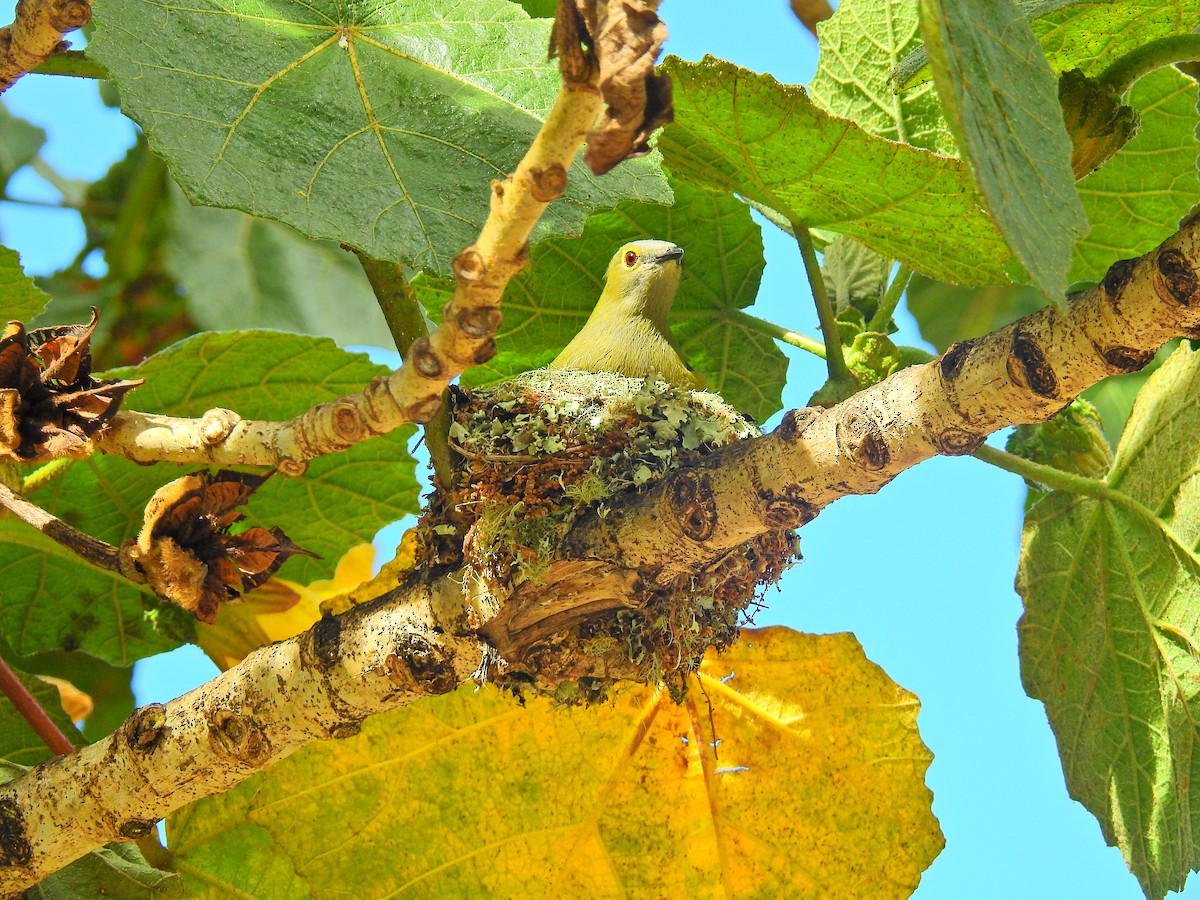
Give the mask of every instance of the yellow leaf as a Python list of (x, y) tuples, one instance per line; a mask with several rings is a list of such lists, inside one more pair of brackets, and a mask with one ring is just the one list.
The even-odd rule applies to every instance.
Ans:
[(170, 847), (198, 893), (220, 897), (219, 884), (248, 883), (259, 868), (290, 860), (288, 888), (278, 896), (440, 897), (907, 897), (943, 844), (923, 776), (932, 757), (916, 733), (917, 700), (866, 659), (853, 635), (815, 636), (772, 627), (744, 632), (743, 641), (721, 657), (707, 659), (681, 707), (662, 692), (632, 685), (618, 687), (612, 703), (589, 709), (565, 709), (532, 697), (522, 706), (495, 691), (468, 689), (368, 720), (357, 738), (309, 747), (225, 795), (204, 799), (168, 819)]
[(339, 561), (332, 579), (317, 580), (306, 587), (280, 578), (273, 578), (261, 587), (244, 595), (240, 601), (223, 603), (215, 624), (197, 623), (197, 642), (218, 667), (225, 671), (258, 647), (291, 637), (304, 631), (321, 617), (319, 608), (323, 600), (348, 592), (362, 582), (370, 579), (375, 550), (372, 544), (362, 544), (350, 549)]

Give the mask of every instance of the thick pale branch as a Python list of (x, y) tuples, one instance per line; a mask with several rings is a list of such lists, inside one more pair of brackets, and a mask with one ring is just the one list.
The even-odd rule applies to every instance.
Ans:
[(832, 408), (792, 410), (773, 434), (718, 451), (699, 467), (674, 473), (651, 491), (633, 496), (603, 519), (593, 516), (575, 528), (567, 540), (568, 555), (601, 559), (626, 568), (676, 573), (690, 571), (760, 533), (805, 524), (828, 504), (845, 495), (874, 493), (903, 470), (935, 455), (964, 455), (979, 447), (988, 434), (1006, 426), (1047, 420), (1085, 389), (1105, 377), (1135, 371), (1147, 364), (1161, 344), (1177, 336), (1200, 336), (1200, 226), (1195, 219), (1145, 257), (1114, 263), (1101, 284), (1075, 297), (1064, 315), (1049, 306), (985, 337), (956, 344), (935, 362), (907, 368)]
[(93, 442), (98, 449), (141, 462), (164, 460), (215, 465), (269, 465), (288, 475), (301, 475), (310, 459), (340, 450), (410, 423), (427, 423), (438, 413), (444, 388), (466, 368), (488, 361), (496, 352), (494, 336), (501, 323), (500, 300), (508, 281), (526, 264), (529, 234), (549, 203), (561, 195), (567, 183), (567, 172), (602, 103), (597, 89), (589, 84), (564, 85), (535, 140), (513, 174), (492, 186), (491, 210), (477, 240), (453, 260), (457, 291), (444, 310), (441, 324), (432, 333), (413, 342), (402, 367), (389, 376), (376, 379), (363, 391), (315, 407), (288, 422), (247, 421), (226, 410), (211, 410), (199, 419), (178, 419), (129, 411), (118, 412), (109, 428)]
[(206, 685), (174, 701), (140, 708), (109, 738), (42, 764), (0, 789), (0, 897), (16, 892), (108, 841), (141, 838), (168, 812), (196, 799), (226, 790), (313, 740), (352, 736), (366, 716), (451, 690), (472, 677), (486, 658), (485, 646), (469, 632), (473, 620), (457, 583), (443, 578), (432, 587), (420, 586), (388, 600), (366, 605), (336, 618), (325, 618), (303, 635), (262, 648)]
[(667, 477), (659, 488), (608, 503), (608, 516), (586, 519), (570, 533), (565, 549), (579, 559), (558, 561), (538, 584), (524, 584), (500, 610), (464, 597), (460, 572), (322, 621), (300, 637), (261, 649), (210, 683), (171, 703), (140, 710), (107, 740), (42, 765), (0, 789), (0, 892), (17, 891), (105, 841), (147, 833), (154, 820), (188, 802), (226, 789), (315, 739), (350, 735), (367, 715), (451, 689), (471, 677), (490, 654), (524, 646), (592, 613), (636, 605), (638, 579), (695, 570), (759, 533), (800, 526), (838, 496), (875, 492), (899, 472), (935, 454), (970, 454), (988, 433), (1009, 424), (1045, 420), (1100, 377), (1140, 369), (1171, 336), (1200, 336), (1200, 228), (1191, 223), (1145, 258), (1115, 264), (1099, 287), (1075, 299), (1066, 315), (1048, 308), (982, 338), (955, 345), (937, 361), (904, 370), (830, 410), (794, 410), (774, 433), (715, 452), (702, 465)]
[(91, 0), (18, 0), (14, 22), (0, 30), (0, 92), (4, 91), (23, 75), (40, 65), (55, 52), (64, 49), (63, 34), (82, 27), (91, 20)]

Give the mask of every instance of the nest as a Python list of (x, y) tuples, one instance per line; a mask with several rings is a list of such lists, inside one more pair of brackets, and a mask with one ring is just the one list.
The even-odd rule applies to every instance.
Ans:
[(630, 493), (644, 491), (673, 470), (694, 466), (718, 448), (758, 434), (757, 427), (714, 394), (677, 389), (660, 381), (566, 370), (540, 370), (470, 393), (455, 391), (449, 443), (457, 458), (453, 489), (435, 492), (417, 528), (422, 558), (431, 571), (465, 571), (464, 585), (484, 620), (478, 630), (495, 645), (501, 661), (492, 669), (491, 679), (518, 692), (531, 688), (566, 702), (597, 701), (620, 678), (666, 685), (677, 698), (709, 647), (727, 647), (760, 604), (761, 594), (800, 555), (794, 531), (767, 533), (727, 552), (700, 571), (683, 574), (618, 569), (598, 560), (561, 560), (556, 553), (562, 539), (581, 516), (617, 514)]

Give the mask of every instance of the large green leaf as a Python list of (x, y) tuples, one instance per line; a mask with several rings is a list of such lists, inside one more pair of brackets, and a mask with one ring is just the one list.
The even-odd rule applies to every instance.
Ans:
[[(187, 634), (167, 635), (157, 628), (158, 618), (147, 612), (150, 595), (110, 572), (94, 568), (29, 526), (12, 518), (0, 520), (0, 581), (5, 586), (0, 593), (0, 634), (21, 655), (53, 650), (80, 650), (118, 665), (130, 665), (136, 660), (176, 647)], [(119, 493), (99, 499), (93, 494), (90, 509), (100, 512), (110, 509), (114, 501), (121, 502)], [(122, 485), (109, 483), (104, 486), (118, 491)], [(75, 522), (88, 526), (87, 518)]]
[(621, 684), (606, 708), (566, 709), (534, 696), (524, 706), (494, 690), (465, 689), (364, 721), (362, 734), (344, 741), (310, 746), (224, 795), (209, 797), (171, 814), (167, 824), (171, 849), (194, 897), (225, 898), (230, 884), (243, 885), (255, 897), (559, 898), (676, 897), (907, 897), (943, 843), (923, 779), (930, 756), (916, 732), (916, 698), (888, 680), (848, 634), (816, 636), (777, 628), (752, 631), (722, 658), (708, 657), (681, 707), (660, 690)]
[(1055, 304), (1061, 304), (1067, 287), (1067, 273), (1075, 240), (1087, 230), (1087, 220), (1075, 189), (1070, 140), (1064, 128), (1055, 79), (1024, 16), (1013, 0), (997, 0), (984, 4), (961, 0), (920, 0), (922, 29), (943, 108), (960, 148), (970, 161), (988, 209), (1032, 280)]
[[(762, 421), (782, 407), (781, 390), (786, 377), (787, 359), (770, 337), (748, 326), (737, 311), (753, 303), (765, 263), (760, 232), (745, 204), (729, 196), (716, 194), (685, 184), (676, 184), (674, 206), (625, 202), (612, 211), (591, 215), (581, 239), (549, 239), (533, 249), (531, 267), (509, 283), (504, 302), (504, 324), (498, 336), (499, 355), (488, 363), (465, 373), (464, 384), (478, 384), (501, 379), (549, 363), (582, 327), (602, 290), (604, 273), (614, 252), (625, 242), (641, 238), (667, 239), (685, 248), (684, 273), (671, 314), (672, 328), (688, 361), (708, 377), (708, 386), (736, 407)], [(434, 317), (438, 316), (452, 286), (417, 280), (424, 303)]]
[[(351, 244), (375, 256), (449, 274), (449, 260), (473, 239), (488, 212), (491, 181), (511, 171), (528, 147), (558, 89), (557, 69), (546, 57), (550, 25), (505, 0), (384, 2), (199, 0), (182, 6), (131, 0), (113, 0), (97, 6), (90, 52), (107, 70), (121, 93), (124, 110), (142, 126), (155, 150), (166, 158), (186, 193), (198, 203), (235, 208), (291, 224), (310, 236)], [(550, 207), (533, 237), (579, 232), (588, 212), (624, 199), (667, 200), (666, 182), (652, 160), (642, 159), (598, 180), (576, 163), (564, 199)]]
[[(8, 699), (0, 699), (0, 759), (25, 766), (31, 766), (54, 755)], [(17, 672), (17, 676), (62, 733), (74, 744), (84, 743), (62, 706), (57, 688), (31, 675)]]
[[(312, 406), (362, 388), (372, 378), (386, 371), (360, 355), (341, 351), (332, 341), (268, 331), (196, 335), (150, 358), (131, 373), (148, 381), (125, 401), (128, 406), (151, 412), (194, 417), (215, 406), (234, 409), (246, 418), (286, 419)], [(352, 545), (370, 541), (378, 529), (417, 508), (414, 463), (405, 446), (412, 429), (405, 428), (340, 453), (314, 460), (305, 475), (291, 480), (277, 475), (260, 488), (246, 510), (249, 523), (281, 527), (299, 546), (321, 555), (323, 559), (292, 558), (281, 571), (286, 577), (306, 581), (331, 575), (339, 557)], [(159, 636), (154, 644), (143, 634), (140, 643), (130, 639), (130, 629), (143, 627), (137, 592), (106, 574), (79, 564), (63, 566), (63, 550), (47, 557), (22, 529), (20, 543), (0, 541), (0, 565), (6, 573), (0, 622), (21, 654), (60, 648), (67, 642), (120, 665), (178, 643)], [(157, 488), (183, 473), (173, 463), (141, 466), (117, 457), (97, 456), (81, 462), (32, 498), (59, 516), (103, 540), (117, 545), (135, 535), (141, 524), (143, 507)], [(96, 603), (96, 587), (86, 592), (74, 589), (84, 577), (108, 585), (103, 604)], [(45, 579), (60, 571), (61, 584), (49, 591)]]
[(9, 113), (5, 105), (0, 104), (0, 192), (4, 191), (12, 175), (20, 168), (35, 159), (46, 139), (46, 134), (43, 129)]
[(190, 315), (203, 329), (271, 328), (334, 338), (339, 344), (391, 345), (390, 333), (366, 277), (354, 255), (332, 243), (309, 240), (290, 227), (235, 211), (192, 206), (180, 192), (173, 191), (173, 228), (166, 247), (166, 266), (184, 293)]
[(22, 269), (18, 253), (10, 248), (0, 246), (0, 321), (18, 320), (27, 321), (33, 318), (44, 309), (50, 299)]
[(954, 156), (956, 149), (932, 81), (925, 81), (903, 92), (893, 91), (890, 75), (893, 68), (921, 44), (916, 0), (842, 0), (830, 19), (819, 24), (820, 53), (817, 70), (808, 88), (814, 102), (831, 113), (851, 120), (871, 134)]
[(1150, 898), (1182, 888), (1188, 872), (1200, 866), (1200, 606), (1200, 447), (1194, 439), (1200, 427), (1200, 353), (1181, 348), (1152, 376), (1138, 397), (1103, 490), (1084, 493), (1052, 492), (1033, 505), (1027, 516), (1017, 586), (1026, 606), (1019, 628), (1022, 675), (1028, 694), (1043, 701), (1060, 749), (1069, 792), (1097, 816), (1107, 840), (1118, 847)]
[(1052, 69), (1057, 73), (1075, 67), (1090, 75), (1097, 75), (1116, 60), (1142, 45), (1161, 38), (1191, 32), (1200, 22), (1200, 0), (1096, 0), (1067, 4), (1035, 4), (1037, 12), (1046, 11), (1031, 23)]
[[(1052, 69), (1058, 73), (1075, 67), (1092, 76), (1098, 75), (1116, 60), (1142, 45), (1158, 39), (1191, 32), (1200, 20), (1200, 0), (1019, 0), (1018, 5), (1029, 20), (1033, 31)], [(896, 82), (908, 91), (928, 77), (926, 48), (919, 47), (903, 59), (893, 73)]]
[(1078, 188), (1091, 228), (1075, 247), (1069, 281), (1099, 281), (1112, 263), (1148, 252), (1176, 230), (1179, 222), (1200, 200), (1200, 180), (1195, 169), (1200, 146), (1195, 137), (1197, 83), (1172, 68), (1163, 68), (1137, 82), (1127, 101), (1140, 110), (1142, 121), (1138, 134), (1102, 167), (1081, 181)]
[(711, 57), (689, 64), (672, 57), (663, 66), (675, 82), (676, 122), (665, 130), (659, 144), (673, 176), (712, 189), (733, 192), (777, 211), (792, 222), (848, 234), (887, 257), (900, 260), (937, 278), (971, 284), (1006, 282), (1005, 263), (1011, 256), (994, 224), (979, 205), (971, 175), (962, 162), (874, 136), (848, 120), (836, 118), (813, 104), (802, 87), (783, 85), (768, 75), (759, 75)]

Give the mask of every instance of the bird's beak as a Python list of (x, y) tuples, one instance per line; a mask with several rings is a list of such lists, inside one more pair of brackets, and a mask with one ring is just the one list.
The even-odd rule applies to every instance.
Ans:
[(684, 248), (674, 247), (654, 258), (654, 263), (661, 264), (672, 260), (680, 261), (684, 255)]

